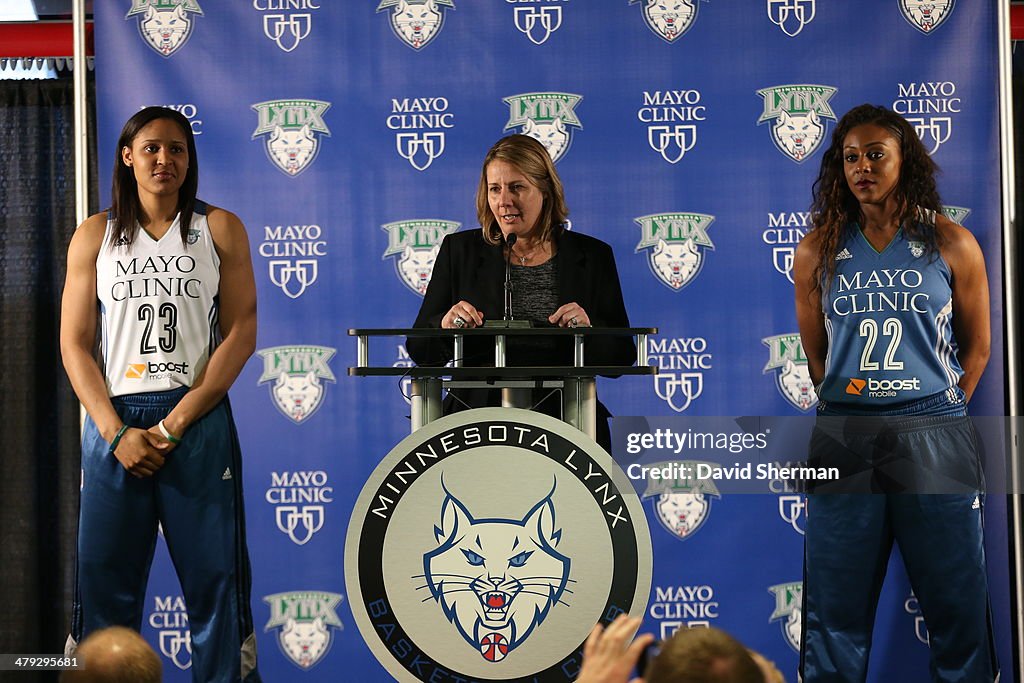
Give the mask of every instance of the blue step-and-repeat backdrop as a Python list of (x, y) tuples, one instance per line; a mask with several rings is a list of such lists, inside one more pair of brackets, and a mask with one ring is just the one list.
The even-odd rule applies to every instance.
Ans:
[[(409, 431), (407, 385), (395, 378), (348, 378), (357, 354), (350, 327), (406, 327), (414, 320), (443, 235), (476, 228), (474, 200), (483, 154), (497, 138), (516, 131), (536, 136), (549, 148), (565, 184), (573, 228), (612, 244), (632, 324), (659, 327), (647, 350), (659, 376), (601, 381), (599, 392), (614, 415), (810, 415), (815, 405), (793, 313), (793, 249), (807, 229), (810, 188), (838, 116), (863, 101), (886, 105), (910, 119), (943, 171), (939, 186), (949, 214), (975, 234), (985, 250), (992, 293), (1001, 292), (999, 143), (996, 3), (937, 0), (239, 0), (95, 0), (101, 177), (110, 177), (117, 135), (125, 119), (144, 105), (172, 106), (191, 120), (201, 164), (200, 198), (238, 213), (248, 230), (259, 295), (258, 350), (230, 392), (243, 446), (247, 521), (260, 669), (266, 681), (387, 680), (353, 623), (343, 569), (344, 538), (353, 503), (372, 469)], [(778, 482), (765, 482), (764, 495), (707, 495), (685, 524), (671, 523), (655, 497), (643, 500), (654, 548), (654, 579), (644, 628), (664, 638), (681, 626), (718, 625), (777, 662), (789, 681), (797, 679), (804, 500)], [(872, 680), (926, 680), (928, 631), (897, 556), (883, 592), (873, 649)], [(173, 568), (161, 543), (150, 582), (143, 633), (163, 656), (168, 681), (190, 681), (189, 625)], [(1012, 679), (1005, 500), (992, 495), (987, 512), (989, 563), (1004, 680)], [(971, 407), (975, 415), (1003, 415), (1002, 304), (993, 296), (993, 356)], [(411, 365), (400, 337), (373, 346), (372, 365)], [(315, 644), (305, 658), (288, 634), (299, 630)]]

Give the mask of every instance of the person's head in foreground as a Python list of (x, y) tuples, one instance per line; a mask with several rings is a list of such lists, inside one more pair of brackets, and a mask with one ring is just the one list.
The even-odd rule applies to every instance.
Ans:
[(713, 627), (680, 629), (669, 639), (662, 644), (661, 651), (645, 672), (644, 680), (648, 683), (762, 683), (765, 679), (764, 674), (747, 649), (737, 640), (722, 630)]
[(159, 657), (142, 637), (136, 631), (123, 627), (112, 627), (93, 632), (77, 648), (75, 654), (83, 668), (68, 670), (61, 677), (61, 683), (160, 683), (162, 679), (162, 666)]

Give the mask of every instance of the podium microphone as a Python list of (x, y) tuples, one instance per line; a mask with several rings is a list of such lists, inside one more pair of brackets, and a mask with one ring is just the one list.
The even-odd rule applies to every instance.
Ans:
[(504, 321), (509, 321), (513, 320), (512, 309), (512, 295), (513, 287), (510, 275), (510, 268), (512, 253), (512, 248), (517, 241), (517, 234), (511, 233), (506, 237), (507, 255), (505, 269), (504, 294)]

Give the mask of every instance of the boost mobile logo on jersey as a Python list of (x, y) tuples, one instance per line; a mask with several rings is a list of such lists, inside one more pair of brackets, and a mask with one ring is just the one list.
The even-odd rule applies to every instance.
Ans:
[(389, 17), (391, 27), (396, 36), (414, 50), (420, 50), (435, 39), (443, 27), (446, 9), (456, 9), (453, 0), (381, 0), (376, 11), (392, 10)]
[(344, 598), (341, 594), (321, 591), (295, 591), (264, 596), (263, 600), (270, 607), (270, 617), (263, 631), (278, 630), (277, 639), (281, 652), (300, 669), (306, 671), (320, 662), (331, 648), (333, 636), (344, 627), (335, 611)]
[(269, 134), (265, 139), (265, 150), (269, 159), (286, 175), (294, 177), (306, 169), (316, 158), (319, 152), (321, 136), (330, 136), (330, 131), (322, 118), (332, 103), (318, 100), (277, 100), (253, 104), (251, 108), (258, 113), (258, 124), (252, 135), (252, 139)]
[(666, 162), (674, 164), (681, 160), (696, 144), (698, 128), (695, 122), (706, 121), (706, 107), (700, 103), (702, 98), (700, 91), (692, 89), (643, 92), (643, 105), (638, 111), (637, 116), (640, 121), (648, 124), (648, 143), (653, 150), (661, 155)]
[(506, 0), (507, 3), (516, 5), (514, 9), (514, 22), (516, 29), (523, 33), (534, 45), (542, 45), (562, 24), (562, 5), (570, 0)]
[(769, 347), (770, 353), (769, 360), (762, 370), (763, 374), (774, 371), (777, 387), (781, 395), (795, 407), (804, 412), (811, 410), (816, 404), (818, 399), (807, 367), (807, 359), (802, 348), (799, 334), (791, 333), (762, 338), (762, 343)]
[(909, 23), (923, 33), (930, 34), (949, 18), (954, 8), (955, 0), (898, 0), (900, 12)]
[(827, 132), (827, 119), (836, 120), (835, 115), (828, 103), (837, 91), (835, 87), (818, 85), (803, 84), (799, 85), (783, 85), (766, 88), (756, 91), (763, 99), (763, 111), (757, 122), (757, 126), (774, 119), (774, 124), (771, 128), (772, 139), (778, 150), (797, 163), (803, 163), (819, 146)]
[(633, 220), (641, 228), (641, 238), (635, 248), (635, 254), (648, 249), (648, 263), (651, 271), (665, 286), (674, 291), (679, 291), (695, 279), (702, 269), (706, 250), (714, 250), (714, 246), (706, 232), (716, 217), (710, 215), (695, 213), (665, 213), (638, 217)]
[(683, 412), (703, 393), (703, 372), (712, 368), (712, 355), (707, 350), (707, 340), (702, 337), (684, 338), (662, 338), (651, 336), (648, 340), (648, 356), (651, 364), (659, 367), (658, 374), (653, 376), (656, 394), (677, 412)]
[(630, 5), (642, 3), (643, 7), (643, 18), (649, 29), (668, 43), (673, 43), (692, 27), (696, 20), (699, 4), (694, 0), (629, 0)]
[(781, 621), (781, 629), (787, 643), (794, 651), (799, 652), (801, 643), (802, 601), (802, 582), (791, 582), (770, 586), (767, 590), (775, 596), (775, 607), (769, 618), (769, 623), (776, 621)]
[(668, 640), (679, 628), (711, 627), (711, 622), (719, 617), (720, 604), (715, 593), (714, 587), (710, 585), (679, 585), (675, 586), (654, 586), (654, 600), (648, 610), (649, 615), (660, 623), (661, 639)]
[[(712, 480), (692, 478), (671, 480), (649, 480), (642, 498), (652, 498), (652, 510), (665, 530), (679, 540), (685, 540), (701, 528), (709, 516), (713, 498), (721, 498), (720, 492)], [(693, 461), (681, 461), (679, 471), (697, 472), (698, 465), (706, 465), (716, 469), (716, 464)], [(655, 463), (651, 468), (664, 468), (674, 463)]]
[(582, 100), (582, 95), (554, 92), (549, 93), (527, 93), (510, 96), (502, 99), (510, 108), (510, 116), (504, 128), (505, 132), (520, 126), (520, 133), (533, 137), (542, 143), (555, 163), (567, 153), (572, 141), (572, 128), (583, 128), (573, 108)]
[(325, 471), (271, 472), (271, 485), (267, 490), (265, 496), (266, 501), (275, 507), (275, 516), (278, 529), (297, 545), (304, 545), (322, 528), (324, 521), (324, 506), (333, 502), (334, 487), (328, 484), (328, 476)]
[(446, 130), (454, 128), (454, 114), (449, 111), (449, 101), (444, 97), (413, 98), (391, 99), (391, 114), (387, 117), (386, 124), (389, 129), (402, 132), (396, 132), (396, 149), (400, 157), (405, 158), (416, 171), (425, 171), (437, 157), (441, 156), (445, 149)]
[(763, 243), (772, 249), (772, 262), (774, 269), (793, 284), (793, 276), (792, 271), (796, 247), (810, 227), (810, 212), (804, 211), (795, 212), (769, 212), (768, 217), (768, 227), (761, 232)]
[(388, 245), (381, 259), (393, 257), (397, 276), (406, 286), (421, 296), (425, 294), (440, 245), (445, 235), (458, 231), (461, 226), (458, 222), (436, 219), (414, 219), (383, 224), (380, 228), (388, 233)]
[(961, 114), (962, 98), (958, 96), (956, 84), (950, 81), (924, 82), (898, 83), (898, 94), (892, 105), (893, 111), (902, 115), (914, 128), (930, 154), (934, 154), (940, 146), (949, 140), (952, 133), (954, 114)]
[(269, 390), (275, 406), (285, 416), (297, 424), (304, 423), (321, 405), (327, 388), (321, 380), (336, 382), (336, 378), (327, 364), (337, 351), (331, 347), (309, 346), (279, 346), (256, 351), (265, 363), (258, 385), (274, 381)]
[(767, 0), (767, 11), (770, 21), (777, 26), (789, 37), (794, 37), (800, 33), (804, 27), (814, 19), (816, 11), (816, 0)]
[(157, 632), (160, 652), (179, 669), (186, 670), (191, 667), (192, 643), (187, 612), (183, 597), (179, 596), (154, 596), (154, 608), (149, 617), (148, 623)]
[(267, 260), (270, 281), (284, 292), (289, 298), (296, 299), (317, 281), (319, 258), (327, 256), (326, 248), (327, 244), (321, 226), (314, 224), (306, 225), (264, 226), (264, 238), (258, 247), (259, 254)]
[[(407, 437), (384, 458), (362, 489), (354, 509), (346, 541), (345, 573), (354, 619), (372, 652), (393, 677), (403, 682), (437, 679), (563, 681), (578, 663), (579, 651), (596, 616), (603, 622), (624, 611), (643, 612), (650, 587), (652, 560), (649, 535), (643, 510), (623, 472), (597, 444), (574, 428), (547, 416), (523, 410), (486, 408), (441, 418)], [(515, 481), (515, 486), (493, 486), (499, 481)]]
[(146, 44), (163, 57), (169, 57), (187, 42), (194, 27), (192, 15), (204, 16), (197, 0), (132, 0), (131, 7), (126, 15), (125, 21), (136, 15), (139, 19), (139, 32)]
[[(319, 10), (321, 6), (312, 0), (252, 0), (253, 8), (262, 14), (263, 31), (265, 36), (272, 41), (283, 51), (287, 53), (293, 51), (303, 39), (309, 36), (312, 26), (312, 11)], [(304, 10), (282, 12), (282, 10)]]

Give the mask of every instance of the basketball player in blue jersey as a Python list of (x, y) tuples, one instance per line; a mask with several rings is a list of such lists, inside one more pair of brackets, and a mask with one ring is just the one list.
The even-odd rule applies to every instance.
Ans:
[[(77, 587), (68, 652), (90, 632), (115, 624), (140, 630), (146, 589), (159, 523), (179, 578), (188, 613), (191, 641), (177, 646), (190, 649), (194, 682), (258, 682), (250, 601), (250, 571), (245, 539), (238, 440), (226, 395), (256, 346), (256, 294), (246, 229), (234, 214), (197, 201), (198, 171), (195, 142), (188, 119), (169, 109), (149, 106), (126, 122), (117, 145), (111, 210), (88, 218), (75, 232), (69, 248), (67, 278), (62, 300), (61, 345), (64, 364), (76, 393), (89, 415), (83, 431), (81, 503), (77, 563)], [(101, 335), (101, 360), (93, 356), (98, 317)]]
[[(944, 216), (934, 178), (936, 167), (912, 127), (901, 117), (885, 108), (862, 104), (840, 119), (813, 189), (812, 228), (797, 248), (794, 269), (796, 309), (802, 342), (819, 398), (818, 416), (880, 416), (891, 430), (886, 453), (909, 454), (910, 470), (980, 471), (973, 433), (965, 411), (990, 354), (989, 292), (982, 253), (973, 235)], [(932, 681), (992, 682), (997, 672), (991, 633), (983, 540), (981, 495), (971, 490), (961, 493), (821, 493), (808, 495), (801, 672), (803, 683), (865, 680), (876, 606), (893, 543), (897, 542), (929, 632)], [(899, 484), (871, 469), (873, 434), (854, 434), (850, 441), (822, 439), (816, 430), (811, 457), (844, 459), (853, 451), (869, 465), (864, 482), (874, 491), (900, 490)]]

